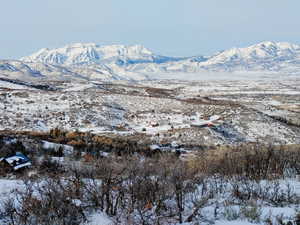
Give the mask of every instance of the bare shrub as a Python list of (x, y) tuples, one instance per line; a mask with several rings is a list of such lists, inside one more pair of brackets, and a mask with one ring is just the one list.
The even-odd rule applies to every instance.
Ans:
[(241, 214), (250, 222), (255, 223), (259, 223), (261, 219), (262, 213), (261, 207), (257, 206), (259, 205), (255, 205), (253, 206), (242, 206), (240, 209), (240, 214)]
[(296, 225), (300, 225), (300, 212), (298, 212), (295, 216), (295, 223)]
[(66, 131), (59, 128), (53, 128), (55, 129), (51, 129), (49, 133), (52, 138), (63, 138), (65, 137), (67, 132)]
[[(289, 185), (284, 186), (275, 179), (285, 177), (287, 169), (292, 174), (298, 169), (296, 160), (299, 155), (299, 149), (288, 149), (257, 145), (249, 146), (241, 146), (231, 149), (223, 149), (203, 150), (198, 158), (187, 161), (182, 161), (174, 154), (162, 153), (154, 155), (144, 153), (141, 149), (146, 150), (146, 146), (139, 146), (136, 141), (128, 138), (111, 138), (80, 133), (72, 133), (62, 137), (67, 141), (83, 143), (84, 148), (75, 150), (76, 154), (81, 155), (82, 151), (86, 151), (87, 160), (72, 162), (64, 162), (64, 166), (46, 157), (39, 166), (38, 171), (45, 176), (30, 180), (25, 180), (25, 190), (16, 194), (17, 205), (9, 201), (4, 203), (6, 211), (0, 214), (8, 223), (21, 225), (36, 224), (46, 225), (55, 224), (79, 224), (87, 220), (89, 213), (97, 211), (101, 211), (114, 218), (116, 224), (148, 225), (161, 224), (191, 223), (202, 220), (206, 216), (201, 214), (202, 207), (211, 206), (215, 209), (214, 215), (216, 219), (221, 215), (228, 219), (244, 218), (252, 222), (261, 222), (261, 209), (256, 203), (261, 201), (272, 206), (299, 205), (300, 199)], [(108, 157), (100, 158), (96, 154), (103, 146), (116, 153)], [(233, 208), (232, 205), (240, 205), (238, 209)], [(222, 205), (222, 209), (218, 210), (218, 204)], [(139, 151), (143, 154), (132, 154)], [(228, 198), (223, 203), (223, 197)], [(222, 210), (227, 206), (226, 211)]]
[(191, 160), (190, 166), (198, 169), (200, 173), (208, 174), (209, 175), (220, 174), (224, 176), (233, 176), (240, 175), (245, 176), (253, 180), (272, 179), (288, 176), (293, 176), (300, 172), (300, 146), (295, 148), (267, 146), (256, 143), (251, 145), (244, 145), (233, 148), (223, 149), (208, 150), (200, 152), (196, 159)]
[(53, 160), (49, 157), (44, 157), (42, 161), (39, 163), (38, 168), (40, 174), (46, 174), (52, 176), (60, 175), (64, 173), (65, 172), (65, 168), (58, 162)]
[(57, 179), (50, 179), (49, 179), (34, 183), (26, 182), (26, 187), (24, 191), (14, 193), (18, 204), (13, 205), (12, 201), (7, 201), (5, 204), (5, 209), (7, 213), (6, 219), (9, 220), (9, 224), (27, 225), (31, 224), (46, 225), (61, 225), (78, 225), (87, 220), (84, 210), (84, 207), (81, 203), (80, 199), (83, 194), (77, 195), (76, 191), (76, 182), (69, 180), (65, 181)]

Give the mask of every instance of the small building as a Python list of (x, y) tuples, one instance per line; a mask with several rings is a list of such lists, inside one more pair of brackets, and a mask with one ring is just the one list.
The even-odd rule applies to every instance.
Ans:
[(29, 158), (27, 157), (23, 154), (19, 152), (15, 153), (17, 154), (11, 156), (0, 158), (0, 163), (3, 164), (8, 167), (12, 168), (15, 171), (19, 170), (19, 169), (31, 166), (32, 164)]
[(153, 127), (158, 127), (161, 125), (156, 121), (150, 121), (150, 126)]

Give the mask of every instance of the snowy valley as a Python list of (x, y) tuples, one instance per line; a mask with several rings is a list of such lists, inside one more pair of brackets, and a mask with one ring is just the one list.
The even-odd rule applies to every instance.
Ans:
[[(213, 56), (171, 57), (157, 55), (140, 45), (128, 46), (117, 45), (103, 46), (91, 43), (85, 44), (78, 43), (55, 49), (44, 49), (18, 60), (0, 60), (0, 224), (51, 224), (102, 225), (131, 224), (190, 225), (203, 224), (230, 225), (241, 224), (298, 225), (300, 220), (300, 66), (300, 46), (287, 43), (264, 42), (245, 48), (235, 48), (217, 53)], [(16, 170), (5, 161), (21, 153), (30, 158), (30, 167), (23, 170)]]

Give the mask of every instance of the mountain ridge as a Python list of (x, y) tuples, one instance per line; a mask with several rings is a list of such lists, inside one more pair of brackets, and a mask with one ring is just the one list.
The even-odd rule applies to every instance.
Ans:
[(266, 72), (288, 74), (300, 74), (300, 45), (293, 44), (286, 42), (278, 42), (267, 41), (242, 48), (233, 48), (219, 52), (210, 56), (174, 57), (158, 55), (141, 45), (100, 45), (93, 43), (76, 43), (53, 49), (44, 48), (28, 56), (23, 57), (19, 60), (0, 60), (0, 73), (6, 76), (26, 77), (48, 79), (73, 79), (102, 80), (139, 80), (150, 79), (153, 74), (168, 73), (197, 73), (205, 71), (214, 72), (227, 72), (231, 73), (238, 72), (257, 72), (264, 73)]
[(101, 46), (94, 43), (75, 43), (59, 48), (51, 49), (45, 48), (41, 49), (37, 52), (29, 56), (21, 58), (20, 61), (31, 62), (38, 62), (54, 64), (65, 65), (75, 65), (95, 63), (109, 63), (115, 61), (121, 65), (126, 64), (126, 62), (139, 63), (161, 63), (175, 58), (171, 57), (157, 55), (153, 53), (142, 45), (105, 45)]

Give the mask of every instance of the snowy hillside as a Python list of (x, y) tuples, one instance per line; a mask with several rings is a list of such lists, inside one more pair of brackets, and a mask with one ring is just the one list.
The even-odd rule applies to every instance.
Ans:
[(125, 70), (125, 68), (115, 65), (95, 64), (91, 65), (73, 66), (67, 66), (55, 64), (50, 64), (38, 62), (27, 62), (16, 60), (0, 60), (0, 77), (3, 77), (25, 81), (40, 79), (47, 80), (100, 80), (104, 81), (119, 80), (144, 80), (148, 78), (145, 75)]

